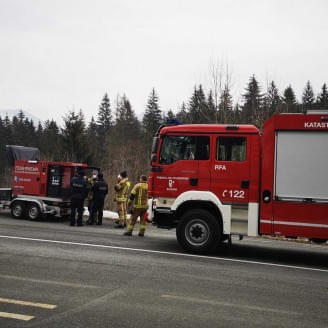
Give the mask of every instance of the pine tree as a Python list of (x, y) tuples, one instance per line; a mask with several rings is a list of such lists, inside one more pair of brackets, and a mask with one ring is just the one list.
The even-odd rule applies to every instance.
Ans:
[(4, 174), (3, 173), (3, 170), (5, 166), (5, 144), (6, 146), (5, 139), (5, 131), (4, 122), (0, 115), (0, 175)]
[(232, 121), (232, 114), (233, 102), (229, 87), (230, 86), (226, 85), (225, 86), (220, 96), (219, 109), (220, 114), (219, 115), (220, 119), (219, 123), (228, 123)]
[(217, 113), (212, 90), (210, 90), (207, 97), (206, 108), (206, 113), (205, 115), (208, 119), (208, 123), (216, 123), (217, 121)]
[(85, 124), (84, 115), (81, 109), (77, 115), (74, 110), (69, 112), (64, 118), (64, 128), (62, 129), (63, 143), (63, 150), (66, 157), (66, 160), (71, 161), (84, 162), (88, 159), (89, 155), (88, 145), (85, 133)]
[(158, 104), (159, 102), (158, 97), (156, 93), (154, 88), (153, 88), (148, 98), (146, 109), (144, 114), (142, 123), (144, 132), (147, 138), (151, 137), (150, 138), (154, 135), (158, 128), (162, 123), (162, 114)]
[(297, 102), (296, 99), (295, 93), (290, 84), (284, 91), (283, 96), (283, 102), (290, 105), (296, 105)]
[(96, 138), (97, 132), (96, 134), (97, 128), (97, 123), (95, 121), (93, 116), (92, 116), (87, 128), (87, 135), (91, 138)]
[(13, 141), (12, 127), (11, 122), (8, 116), (8, 114), (7, 113), (3, 121), (4, 129), (6, 138), (6, 142), (7, 144), (11, 144), (15, 143)]
[(26, 145), (35, 147), (37, 142), (36, 137), (36, 132), (33, 120), (32, 119), (30, 120), (26, 117), (23, 123), (23, 133), (25, 134), (26, 142), (25, 140)]
[(116, 111), (116, 115), (115, 136), (121, 138), (117, 141), (123, 141), (127, 138), (138, 138), (140, 135), (140, 124), (132, 107), (130, 102), (126, 96), (127, 95), (123, 95), (118, 101), (117, 109)]
[(97, 120), (99, 135), (103, 136), (110, 131), (110, 130), (113, 125), (113, 120), (110, 102), (110, 100), (107, 93), (106, 92), (99, 107)]
[(96, 163), (100, 164), (104, 154), (107, 152), (103, 150), (103, 144), (100, 148), (99, 145), (97, 131), (97, 124), (95, 121), (93, 116), (92, 116), (90, 121), (86, 130), (86, 137), (87, 137), (90, 154), (90, 162), (87, 164), (92, 164), (96, 165)]
[(182, 123), (188, 123), (189, 121), (186, 105), (184, 102), (183, 102), (181, 106), (179, 111), (178, 111), (176, 116), (177, 120), (181, 122)]
[(279, 94), (279, 91), (274, 82), (275, 81), (271, 81), (267, 89), (264, 99), (266, 110), (266, 115), (265, 119), (271, 116), (275, 113), (278, 113), (282, 100)]
[(24, 123), (25, 115), (22, 110), (20, 110), (17, 116), (18, 120), (22, 125), (23, 121)]
[(261, 89), (254, 75), (249, 79), (248, 85), (245, 90), (247, 92), (243, 95), (244, 99), (244, 103), (242, 107), (242, 115), (244, 123), (252, 123), (260, 127), (262, 126), (264, 120), (264, 116), (262, 110), (263, 94), (261, 93)]
[(238, 124), (243, 123), (242, 120), (242, 111), (240, 105), (237, 103), (234, 107), (232, 115), (232, 119), (231, 123)]
[(24, 122), (25, 116), (21, 110), (17, 116), (15, 115), (12, 117), (11, 128), (12, 139), (13, 143), (22, 146), (28, 146), (26, 136), (24, 129)]
[(63, 153), (63, 149), (62, 135), (60, 134), (60, 130), (56, 122), (52, 119), (51, 121), (47, 120), (44, 124), (43, 132), (41, 140), (39, 143), (40, 150), (42, 155), (48, 160), (62, 160)]
[(35, 146), (39, 148), (41, 152), (41, 148), (43, 133), (43, 127), (40, 121), (39, 120), (37, 128), (35, 132), (35, 136), (36, 140)]
[(206, 99), (205, 94), (203, 90), (202, 85), (199, 85), (198, 90), (196, 86), (195, 86), (193, 94), (190, 99), (189, 101), (188, 110), (188, 119), (190, 123), (208, 123), (211, 119), (208, 115), (208, 108)]
[(283, 103), (283, 112), (297, 112), (297, 102), (296, 98), (295, 93), (291, 85), (290, 85), (284, 90), (282, 99)]
[(322, 87), (321, 92), (318, 96), (317, 100), (317, 104), (319, 108), (324, 109), (328, 109), (328, 92), (326, 83), (324, 83)]
[(303, 91), (302, 100), (304, 108), (307, 109), (307, 110), (312, 108), (314, 101), (314, 94), (313, 89), (311, 85), (310, 81), (308, 81)]

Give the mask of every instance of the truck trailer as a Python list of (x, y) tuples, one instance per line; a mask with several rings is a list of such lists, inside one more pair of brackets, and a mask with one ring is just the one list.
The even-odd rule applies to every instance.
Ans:
[(70, 214), (70, 182), (78, 169), (82, 169), (86, 175), (91, 175), (94, 170), (98, 168), (88, 167), (88, 164), (68, 162), (42, 161), (38, 160), (39, 153), (36, 148), (17, 146), (7, 146), (7, 153), (9, 162), (13, 165), (13, 170), (11, 182), (11, 188), (0, 188), (0, 206), (3, 208), (10, 208), (12, 216), (16, 218), (26, 217), (32, 220), (36, 220), (47, 215), (52, 215), (58, 217), (63, 217)]
[(148, 180), (150, 203), (149, 219), (160, 228), (176, 228), (177, 241), (185, 250), (197, 253), (205, 253), (217, 248), (222, 241), (231, 240), (232, 235), (257, 237), (263, 235), (309, 238), (316, 242), (326, 242), (328, 238), (328, 112), (314, 112), (306, 114), (276, 114), (265, 122), (262, 133), (253, 125), (196, 124), (163, 126), (159, 128), (153, 141), (151, 161), (151, 172)]

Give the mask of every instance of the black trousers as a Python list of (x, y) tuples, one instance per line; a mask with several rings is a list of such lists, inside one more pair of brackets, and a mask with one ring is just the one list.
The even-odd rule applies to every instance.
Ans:
[(94, 199), (93, 201), (91, 215), (91, 220), (94, 220), (94, 216), (97, 211), (98, 213), (98, 219), (97, 223), (100, 224), (102, 224), (103, 215), (104, 201), (105, 200), (99, 199)]
[(75, 225), (76, 221), (76, 211), (78, 214), (77, 223), (78, 225), (82, 225), (82, 221), (84, 206), (84, 200), (82, 199), (72, 199), (71, 202), (71, 224), (74, 225)]

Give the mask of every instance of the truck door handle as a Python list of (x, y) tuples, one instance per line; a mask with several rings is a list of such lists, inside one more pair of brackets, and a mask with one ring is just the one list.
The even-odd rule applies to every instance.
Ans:
[(241, 183), (241, 188), (246, 189), (250, 188), (249, 187), (250, 181), (248, 180), (242, 180)]
[(189, 182), (190, 180), (190, 185), (193, 186), (197, 186), (198, 182), (198, 179), (196, 178), (190, 178)]

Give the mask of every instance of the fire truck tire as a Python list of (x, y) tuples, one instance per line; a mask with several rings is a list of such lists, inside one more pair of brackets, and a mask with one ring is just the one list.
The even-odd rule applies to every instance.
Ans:
[(41, 211), (40, 210), (39, 206), (35, 203), (30, 203), (27, 210), (27, 215), (30, 220), (37, 220), (40, 216)]
[(194, 209), (185, 213), (181, 218), (177, 227), (176, 231), (177, 239), (182, 248), (193, 253), (203, 254), (208, 253), (216, 249), (221, 241), (222, 233), (221, 222), (216, 219), (215, 216), (206, 210), (200, 209)]
[(23, 217), (25, 213), (25, 206), (23, 202), (21, 201), (15, 201), (11, 206), (11, 215), (15, 218), (19, 219)]

